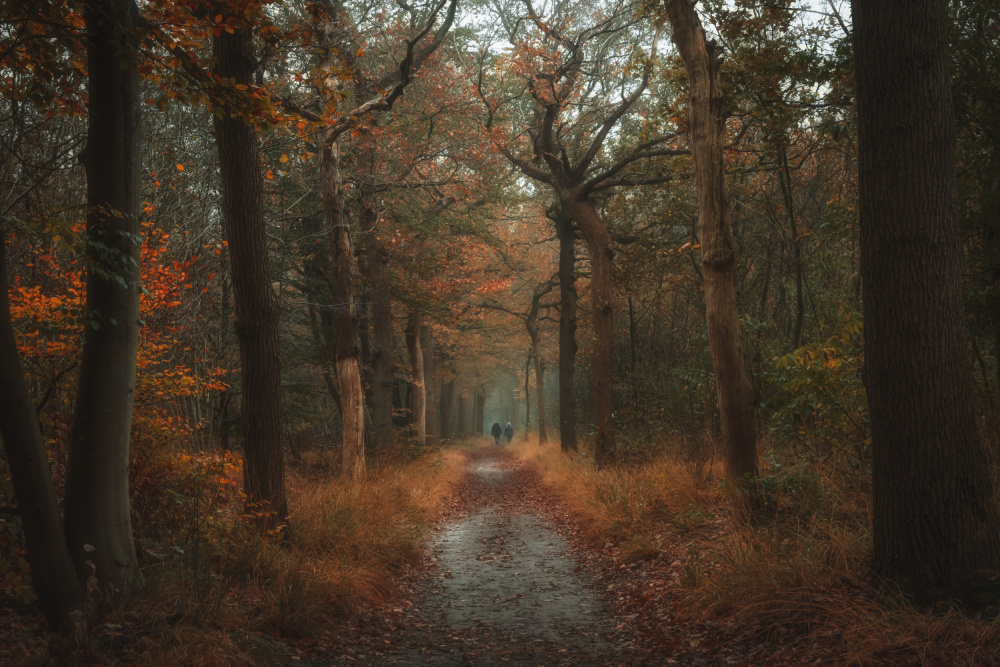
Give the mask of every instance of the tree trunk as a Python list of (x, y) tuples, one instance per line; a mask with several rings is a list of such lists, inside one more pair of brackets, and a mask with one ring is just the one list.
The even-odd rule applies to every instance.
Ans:
[[(282, 444), (281, 375), (278, 335), (278, 312), (269, 274), (267, 239), (263, 202), (263, 182), (256, 129), (238, 114), (234, 104), (224, 104), (214, 123), (222, 183), (222, 208), (231, 263), (234, 304), (234, 328), (237, 335), (241, 365), (241, 425), (244, 459), (244, 488), (248, 509), (257, 514), (265, 527), (283, 524), (287, 515)], [(257, 63), (253, 50), (251, 28), (242, 26), (230, 34), (225, 30), (215, 37), (214, 51), (217, 62), (217, 76), (250, 86)]]
[(478, 437), (485, 435), (484, 412), (485, 403), (486, 399), (484, 386), (480, 385), (476, 390), (475, 397), (474, 412), (473, 435)]
[(630, 357), (630, 380), (632, 399), (635, 404), (638, 404), (637, 367), (638, 360), (637, 343), (637, 327), (632, 296), (629, 295), (627, 300), (628, 304), (629, 320), (629, 335)]
[(575, 358), (577, 347), (575, 340), (576, 322), (576, 304), (577, 296), (575, 282), (575, 235), (571, 217), (565, 211), (556, 217), (556, 231), (560, 245), (558, 273), (560, 293), (559, 348), (559, 412), (561, 452), (578, 451), (576, 428), (575, 364)]
[(571, 194), (567, 199), (567, 206), (588, 246), (591, 264), (591, 284), (593, 325), (595, 334), (595, 347), (592, 365), (593, 399), (593, 415), (595, 431), (594, 453), (596, 462), (602, 465), (611, 461), (615, 451), (615, 427), (613, 419), (612, 385), (613, 363), (613, 313), (612, 288), (613, 251), (609, 234), (592, 201), (585, 197), (576, 197)]
[(424, 370), (425, 406), (425, 432), (427, 436), (439, 436), (438, 417), (438, 404), (439, 400), (436, 364), (434, 349), (434, 343), (429, 324), (425, 322), (422, 326), (420, 336)]
[(332, 269), (331, 284), (335, 338), (336, 367), (342, 406), (342, 474), (351, 479), (359, 479), (365, 475), (364, 428), (364, 400), (358, 358), (360, 353), (359, 340), (359, 322), (355, 292), (355, 263), (349, 226), (344, 213), (343, 189), (340, 167), (341, 156), (338, 139), (330, 129), (324, 136), (320, 169), (321, 188), (324, 207), (326, 232), (330, 248)]
[(790, 226), (793, 262), (795, 275), (795, 290), (796, 312), (792, 335), (790, 340), (791, 352), (802, 346), (802, 338), (804, 315), (804, 269), (802, 261), (801, 242), (795, 212), (790, 171), (787, 156), (787, 149), (782, 145), (780, 157), (782, 162), (778, 180), (781, 189)]
[(546, 428), (544, 382), (544, 365), (541, 355), (537, 324), (538, 299), (536, 296), (526, 324), (531, 342), (531, 353), (535, 368), (536, 382), (536, 396), (537, 428), (539, 444), (548, 442)]
[(460, 390), (458, 397), (457, 428), (457, 433), (460, 438), (468, 435), (467, 424), (467, 398)]
[(525, 365), (525, 381), (524, 386), (526, 405), (526, 415), (525, 430), (526, 432), (530, 431), (531, 417), (530, 412), (531, 408), (530, 389), (530, 372), (532, 361), (532, 348), (529, 347)]
[(39, 606), (52, 630), (58, 630), (73, 611), (83, 607), (84, 595), (69, 550), (35, 409), (28, 391), (18, 357), (16, 336), (12, 325), (5, 249), (6, 231), (0, 225), (0, 430), (24, 532), (26, 556)]
[(442, 439), (451, 439), (453, 436), (453, 417), (454, 389), (454, 380), (442, 384), (440, 403), (440, 430)]
[(393, 339), (392, 322), (392, 309), (388, 265), (388, 254), (381, 233), (372, 182), (374, 167), (374, 147), (369, 144), (362, 148), (363, 155), (362, 166), (365, 176), (362, 180), (360, 195), (361, 207), (361, 231), (364, 242), (371, 302), (373, 337), (372, 362), (371, 411), (374, 448), (378, 450), (388, 449), (392, 444)]
[(757, 438), (754, 392), (743, 355), (735, 292), (736, 269), (735, 243), (731, 228), (729, 194), (723, 157), (724, 112), (719, 80), (719, 53), (716, 45), (708, 43), (693, 4), (687, 0), (665, 0), (666, 9), (673, 28), (673, 39), (684, 62), (689, 78), (689, 130), (693, 152), (699, 212), (698, 228), (704, 281), (708, 336), (718, 397), (722, 442), (727, 475), (731, 482), (741, 484), (746, 477), (758, 475)]
[(89, 114), (86, 156), (88, 211), (87, 290), (86, 305), (89, 321), (85, 329), (68, 462), (66, 494), (66, 533), (69, 551), (81, 583), (96, 575), (101, 592), (126, 595), (140, 581), (130, 519), (129, 488), (130, 437), (135, 384), (139, 315), (140, 248), (141, 126), (139, 115), (139, 81), (135, 45), (129, 43), (139, 12), (130, 0), (94, 0), (86, 4)]
[(424, 357), (421, 349), (420, 338), (420, 332), (422, 328), (422, 315), (412, 311), (409, 315), (405, 336), (411, 364), (411, 392), (413, 397), (411, 411), (414, 435), (422, 442), (426, 435), (426, 402), (424, 368)]
[(955, 200), (955, 126), (949, 77), (947, 0), (854, 0), (853, 9), (859, 116), (860, 231), (863, 289), (866, 386), (871, 418), (873, 459), (873, 570), (877, 577), (893, 581), (908, 593), (919, 593), (933, 586), (952, 586), (983, 580), (1000, 567), (1000, 527), (991, 482), (988, 458), (977, 433), (972, 372), (962, 295), (962, 263)]

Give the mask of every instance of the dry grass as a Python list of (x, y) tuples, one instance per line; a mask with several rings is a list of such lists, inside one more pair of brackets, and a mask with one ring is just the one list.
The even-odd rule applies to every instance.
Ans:
[[(197, 532), (180, 524), (171, 534), (190, 537), (167, 559), (146, 564), (147, 589), (125, 608), (105, 614), (93, 635), (89, 649), (53, 653), (57, 659), (76, 664), (145, 663), (155, 665), (212, 665), (283, 664), (284, 658), (276, 639), (329, 636), (336, 624), (381, 603), (395, 594), (395, 575), (419, 558), (424, 538), (448, 497), (448, 486), (462, 475), (464, 456), (458, 450), (428, 452), (414, 460), (402, 456), (378, 463), (364, 482), (349, 482), (331, 476), (323, 456), (312, 456), (288, 476), (290, 518), (285, 537), (263, 536), (249, 529), (235, 508), (236, 497), (203, 504), (207, 515), (190, 519), (200, 522)], [(193, 554), (191, 534), (198, 534), (197, 560)], [(166, 532), (160, 525), (157, 538), (164, 541)]]
[(759, 490), (764, 505), (749, 522), (735, 527), (730, 520), (720, 470), (683, 461), (678, 454), (666, 454), (648, 464), (598, 469), (586, 458), (561, 456), (556, 445), (540, 446), (529, 439), (518, 446), (517, 454), (535, 465), (545, 481), (578, 518), (587, 536), (596, 543), (621, 545), (618, 557), (624, 561), (656, 557), (662, 552), (682, 562), (681, 580), (688, 601), (687, 618), (717, 617), (728, 620), (735, 634), (802, 652), (804, 658), (844, 664), (1000, 664), (1000, 620), (979, 620), (956, 609), (933, 615), (898, 598), (878, 595), (868, 587), (867, 560), (871, 545), (869, 500), (864, 476), (833, 464), (799, 464), (786, 469), (774, 455), (766, 457)]

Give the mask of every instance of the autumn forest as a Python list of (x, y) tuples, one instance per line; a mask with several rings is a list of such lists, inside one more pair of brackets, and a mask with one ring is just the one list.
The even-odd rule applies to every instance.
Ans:
[(125, 665), (603, 665), (998, 664), (1000, 648), (1000, 6), (989, 0), (7, 0), (0, 9), (0, 665)]

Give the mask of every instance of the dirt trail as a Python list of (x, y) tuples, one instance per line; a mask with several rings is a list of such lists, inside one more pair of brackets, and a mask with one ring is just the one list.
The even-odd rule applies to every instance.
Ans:
[(433, 544), (427, 571), (414, 582), (412, 602), (401, 614), (394, 637), (380, 632), (381, 638), (345, 659), (374, 665), (598, 665), (633, 664), (613, 636), (615, 628), (607, 602), (594, 589), (594, 579), (581, 567), (570, 543), (559, 532), (557, 525), (542, 515), (546, 500), (534, 476), (501, 447), (487, 446), (470, 453), (465, 480), (457, 491), (457, 498)]

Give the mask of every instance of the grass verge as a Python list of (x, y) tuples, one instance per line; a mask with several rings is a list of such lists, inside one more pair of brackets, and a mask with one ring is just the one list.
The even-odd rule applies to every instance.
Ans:
[(644, 464), (598, 469), (586, 457), (561, 455), (557, 444), (541, 445), (528, 437), (517, 446), (516, 454), (531, 463), (583, 528), (584, 535), (599, 547), (615, 546), (615, 558), (623, 563), (650, 560), (676, 569), (685, 604), (678, 621), (712, 618), (726, 623), (735, 637), (804, 660), (818, 659), (825, 664), (1000, 664), (1000, 624), (995, 609), (968, 614), (956, 607), (944, 611), (921, 608), (900, 597), (878, 595), (870, 589), (867, 562), (871, 546), (869, 493), (864, 475), (833, 463), (800, 462), (788, 466), (774, 453), (765, 456), (758, 491), (763, 505), (747, 524), (735, 525), (729, 520), (720, 465), (686, 463), (678, 448)]
[(309, 649), (333, 640), (338, 625), (396, 596), (396, 575), (419, 559), (424, 539), (449, 496), (449, 486), (462, 475), (464, 456), (459, 450), (429, 450), (414, 459), (402, 453), (374, 463), (365, 482), (351, 482), (332, 476), (327, 455), (307, 452), (287, 475), (290, 521), (283, 536), (264, 535), (247, 528), (239, 492), (240, 460), (208, 454), (168, 456), (157, 462), (149, 489), (136, 488), (137, 533), (140, 537), (145, 589), (131, 603), (95, 614), (88, 647), (60, 647), (54, 637), (48, 659), (69, 664), (227, 665), (284, 664), (292, 647)]

